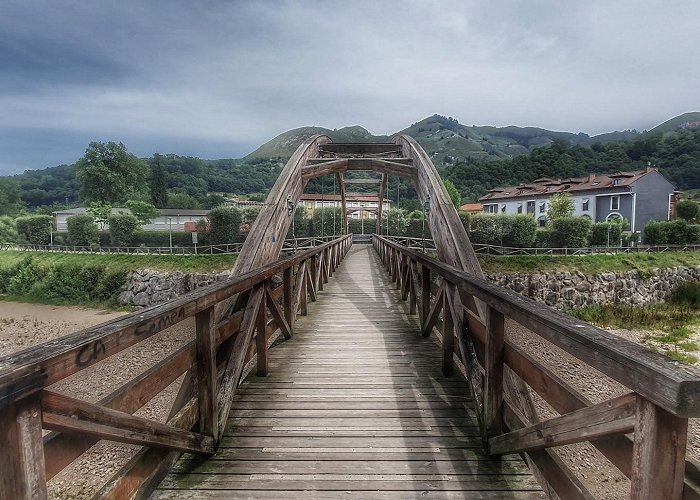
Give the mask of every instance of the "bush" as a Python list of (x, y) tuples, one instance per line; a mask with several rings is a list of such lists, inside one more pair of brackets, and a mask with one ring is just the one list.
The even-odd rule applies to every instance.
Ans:
[(240, 209), (241, 215), (241, 231), (248, 233), (257, 217), (261, 211), (262, 207), (258, 206), (251, 207), (247, 207)]
[(604, 246), (608, 245), (608, 234), (609, 236), (609, 244), (613, 246), (618, 246), (622, 237), (623, 229), (623, 225), (618, 223), (606, 222), (592, 223), (589, 239), (589, 244), (592, 246)]
[[(382, 224), (385, 229), (384, 230), (388, 235), (395, 236), (404, 236), (409, 223), (408, 214), (406, 210), (398, 208), (391, 208), (388, 210), (382, 212)], [(370, 219), (370, 223), (375, 223), (375, 219)]]
[(509, 231), (503, 231), (503, 245), (512, 247), (527, 248), (533, 245), (537, 228), (537, 222), (533, 217), (526, 215), (519, 215), (505, 216), (497, 216), (503, 219), (504, 222), (509, 221)]
[(290, 239), (294, 237), (299, 238), (307, 237), (311, 234), (309, 225), (310, 223), (305, 207), (297, 207), (294, 212), (293, 220), (289, 227), (286, 238)]
[(458, 214), (464, 228), (468, 233), (470, 232), (470, 228), (471, 214), (467, 212), (460, 210), (458, 210)]
[(211, 228), (209, 233), (210, 243), (215, 245), (220, 244), (234, 243), (239, 241), (240, 237), (241, 214), (238, 209), (230, 207), (219, 207), (210, 211), (208, 216)]
[(677, 286), (670, 295), (667, 300), (670, 303), (690, 306), (694, 308), (700, 307), (700, 281), (694, 280), (687, 281)]
[(46, 215), (36, 215), (17, 218), (15, 222), (17, 231), (20, 237), (31, 244), (42, 245), (49, 245), (51, 238), (51, 227), (53, 223), (53, 217)]
[(91, 215), (75, 215), (67, 218), (67, 224), (68, 240), (71, 246), (90, 246), (99, 244), (98, 229)]
[(590, 220), (586, 218), (574, 217), (561, 217), (551, 221), (553, 243), (555, 247), (572, 247), (574, 248), (586, 246), (587, 242), (587, 236), (589, 232), (591, 224)]
[[(318, 208), (314, 210), (311, 218), (310, 225), (313, 236), (329, 236), (340, 235), (342, 232), (342, 208), (332, 207), (327, 208)], [(365, 228), (369, 222), (374, 229), (375, 220), (365, 220)]]
[(117, 215), (112, 215), (109, 219), (109, 224), (110, 246), (134, 246), (136, 233), (139, 227), (139, 222), (134, 216), (127, 214), (121, 214)]
[(21, 295), (28, 294), (34, 285), (42, 279), (45, 273), (35, 264), (31, 256), (26, 258), (17, 265), (12, 268), (9, 274), (9, 278), (6, 282), (7, 284), (5, 291), (13, 295)]
[(700, 214), (700, 206), (697, 202), (689, 200), (685, 200), (677, 202), (676, 207), (676, 212), (679, 217), (684, 220), (689, 222), (697, 219)]
[(108, 301), (115, 302), (117, 297), (121, 291), (126, 282), (127, 274), (125, 271), (105, 271), (96, 285), (94, 292), (94, 299), (101, 301)]
[(373, 219), (365, 219), (364, 221), (360, 219), (349, 219), (348, 226), (349, 224), (349, 233), (356, 234), (373, 234), (376, 229), (376, 221)]
[(534, 245), (538, 248), (550, 248), (554, 246), (553, 242), (555, 241), (554, 234), (552, 230), (543, 230), (541, 231), (537, 231), (535, 235)]
[(469, 234), (472, 243), (480, 244), (501, 245), (501, 235), (500, 230), (501, 224), (496, 215), (490, 214), (473, 214), (470, 219), (470, 224), (471, 230)]
[(427, 221), (420, 220), (414, 219), (409, 219), (407, 227), (406, 226), (405, 236), (417, 238), (431, 238), (431, 235)]
[(649, 245), (662, 245), (668, 243), (668, 235), (665, 226), (666, 222), (656, 221), (650, 221), (644, 226), (642, 239), (644, 244)]
[(0, 243), (15, 243), (19, 242), (19, 235), (16, 228), (15, 222), (13, 218), (9, 216), (0, 216)]

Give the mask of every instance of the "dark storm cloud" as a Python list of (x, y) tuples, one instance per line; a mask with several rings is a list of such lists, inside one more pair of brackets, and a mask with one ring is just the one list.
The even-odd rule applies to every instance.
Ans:
[(623, 128), (647, 128), (675, 114), (699, 108), (700, 56), (693, 41), (700, 18), (700, 3), (693, 1), (665, 2), (457, 1), (348, 2), (332, 1), (283, 2), (191, 1), (137, 2), (3, 1), (0, 12), (0, 173), (76, 161), (90, 140), (121, 140), (139, 156), (159, 151), (213, 157), (239, 157), (281, 131), (304, 125), (340, 126), (360, 124), (377, 133), (391, 133), (435, 112), (452, 116), (467, 124), (526, 125), (593, 133)]

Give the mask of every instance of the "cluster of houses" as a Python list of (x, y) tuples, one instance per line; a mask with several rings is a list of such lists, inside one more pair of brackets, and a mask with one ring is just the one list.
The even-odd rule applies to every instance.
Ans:
[(589, 218), (593, 222), (602, 222), (623, 219), (629, 222), (631, 232), (640, 232), (646, 223), (653, 220), (670, 220), (675, 214), (675, 205), (679, 194), (671, 183), (654, 168), (648, 167), (645, 170), (604, 174), (590, 174), (586, 177), (563, 179), (540, 178), (532, 182), (510, 187), (500, 187), (492, 189), (475, 204), (463, 205), (463, 209), (470, 212), (483, 212), (495, 214), (525, 214), (534, 217), (540, 226), (544, 226), (546, 222), (546, 214), (554, 194), (568, 193), (572, 197), (574, 204), (574, 216)]
[[(476, 203), (462, 205), (462, 210), (473, 213), (484, 212), (494, 214), (525, 214), (534, 217), (540, 226), (544, 226), (552, 195), (563, 193), (571, 194), (574, 204), (574, 216), (587, 218), (594, 222), (622, 219), (629, 221), (631, 232), (640, 232), (646, 223), (653, 220), (668, 220), (673, 218), (678, 194), (673, 185), (654, 168), (648, 167), (644, 170), (606, 174), (590, 174), (586, 177), (563, 179), (540, 178), (532, 182), (510, 187), (500, 187), (492, 189)], [(159, 215), (142, 228), (146, 231), (193, 231), (196, 222), (208, 216), (208, 210), (174, 209), (159, 209)], [(346, 207), (351, 219), (376, 219), (380, 202), (376, 196), (359, 193), (346, 193)], [(297, 206), (306, 208), (310, 216), (316, 208), (342, 207), (340, 194), (303, 194)], [(86, 214), (86, 209), (82, 207), (53, 212), (56, 231), (67, 231), (67, 218), (73, 215)], [(265, 203), (231, 198), (227, 200), (227, 205), (239, 208), (263, 206)], [(382, 208), (383, 212), (391, 208), (391, 200), (384, 198)], [(112, 213), (129, 213), (127, 208), (113, 208)]]

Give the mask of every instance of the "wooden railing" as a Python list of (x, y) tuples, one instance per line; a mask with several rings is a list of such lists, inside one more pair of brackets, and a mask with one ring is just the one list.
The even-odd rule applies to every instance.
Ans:
[[(246, 373), (254, 367), (258, 375), (264, 376), (268, 371), (267, 350), (279, 335), (291, 339), (296, 314), (306, 315), (308, 296), (314, 301), (352, 243), (348, 235), (215, 285), (198, 290), (166, 304), (155, 306), (0, 359), (0, 499), (47, 498), (47, 482), (101, 439), (141, 445), (141, 450), (97, 493), (100, 498), (128, 498), (148, 490), (182, 452), (211, 455), (220, 441), (236, 388)], [(192, 316), (196, 319), (195, 338), (96, 403), (89, 403), (51, 390), (51, 385), (104, 360)], [(187, 373), (165, 424), (133, 415), (183, 374)], [(215, 306), (233, 298), (235, 306), (222, 322), (215, 323)], [(52, 431), (42, 438), (43, 429)]]
[[(563, 314), (410, 249), (375, 235), (374, 246), (405, 300), (409, 300), (409, 312), (420, 316), (423, 336), (429, 336), (435, 328), (443, 346), (442, 369), (445, 374), (452, 374), (456, 361), (462, 365), (475, 405), (485, 448), (491, 456), (522, 452), (539, 471), (544, 481), (562, 498), (594, 498), (587, 488), (560, 457), (549, 448), (588, 441), (631, 481), (631, 497), (637, 499), (700, 499), (698, 465), (685, 459), (688, 417), (700, 417), (700, 378), (692, 371), (663, 356), (632, 342)], [(596, 404), (505, 335), (505, 318), (510, 318), (541, 338), (629, 389), (630, 393)], [(546, 419), (531, 413), (506, 388), (510, 377), (516, 377), (544, 400), (560, 416)]]

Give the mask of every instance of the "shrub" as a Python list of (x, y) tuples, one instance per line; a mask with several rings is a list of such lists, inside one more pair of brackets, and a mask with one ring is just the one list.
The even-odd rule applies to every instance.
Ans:
[(668, 235), (665, 226), (666, 222), (656, 221), (651, 221), (644, 225), (642, 239), (644, 244), (651, 245), (662, 245), (668, 243)]
[(71, 245), (76, 246), (90, 246), (94, 244), (99, 244), (98, 230), (93, 218), (91, 215), (75, 215), (67, 218), (67, 222), (68, 240)]
[(470, 230), (470, 226), (471, 214), (467, 212), (460, 210), (459, 209), (458, 214), (460, 219), (465, 230), (465, 231), (469, 232)]
[(679, 217), (684, 220), (689, 222), (697, 219), (700, 214), (700, 206), (697, 202), (689, 200), (679, 201), (676, 205), (676, 212)]
[(532, 246), (534, 241), (537, 228), (537, 222), (533, 217), (526, 215), (515, 215), (511, 216), (497, 216), (503, 219), (504, 224), (506, 221), (509, 230), (505, 232), (506, 226), (503, 227), (503, 245), (513, 247), (527, 248)]
[(46, 215), (34, 215), (32, 216), (21, 217), (16, 219), (16, 228), (19, 236), (29, 243), (39, 245), (47, 245), (50, 243), (51, 227), (53, 223), (53, 217)]
[(553, 247), (554, 238), (554, 234), (552, 230), (544, 230), (540, 231), (537, 231), (535, 235), (534, 245), (538, 248), (546, 248)]
[(700, 307), (700, 281), (694, 280), (690, 280), (682, 283), (675, 288), (667, 299), (668, 302), (681, 305), (687, 305), (696, 308)]
[(120, 214), (116, 215), (112, 215), (109, 219), (109, 224), (110, 246), (134, 246), (136, 232), (139, 227), (139, 222), (134, 216), (126, 214)]
[(234, 243), (239, 241), (240, 236), (241, 214), (238, 209), (230, 207), (219, 207), (210, 211), (208, 216), (211, 228), (209, 236), (211, 244), (221, 244)]
[(551, 221), (553, 243), (555, 247), (582, 247), (586, 245), (587, 241), (587, 236), (589, 232), (591, 224), (590, 220), (586, 218), (574, 217), (561, 217)]
[[(404, 236), (408, 225), (408, 213), (406, 210), (398, 208), (391, 208), (388, 210), (382, 212), (382, 224), (386, 231), (388, 231), (388, 235), (397, 236)], [(369, 219), (371, 224), (375, 223), (375, 219)], [(369, 232), (374, 232), (374, 228)], [(367, 226), (367, 220), (364, 225)]]
[(482, 244), (499, 245), (501, 244), (501, 234), (500, 230), (502, 226), (499, 221), (496, 215), (490, 214), (473, 214), (471, 217), (471, 225), (470, 238), (472, 243)]
[[(349, 227), (349, 233), (356, 234), (371, 234), (375, 232), (376, 227), (375, 220), (371, 219), (365, 219), (364, 221), (360, 219), (350, 219), (348, 223)], [(382, 230), (385, 232), (385, 229)]]
[(431, 238), (431, 234), (429, 229), (428, 222), (421, 219), (409, 219), (407, 227), (406, 226), (405, 236), (417, 238), (425, 237), (426, 238)]
[(19, 295), (28, 294), (36, 282), (40, 280), (44, 275), (43, 271), (36, 265), (30, 255), (11, 269), (11, 276), (7, 282), (6, 291), (13, 295)]
[[(310, 223), (311, 231), (313, 236), (329, 236), (340, 235), (342, 232), (342, 208), (332, 207), (326, 208), (318, 208), (314, 210)], [(365, 220), (365, 230), (368, 223), (374, 228), (375, 220)]]
[(287, 236), (288, 240), (294, 237), (299, 238), (310, 236), (309, 220), (306, 209), (303, 207), (297, 207), (294, 212), (293, 219), (288, 230)]
[(94, 292), (95, 299), (102, 301), (115, 301), (118, 295), (121, 291), (126, 282), (127, 274), (125, 271), (105, 271), (97, 283)]
[(241, 231), (248, 233), (247, 232), (249, 231), (260, 212), (262, 207), (256, 206), (251, 207), (247, 207), (240, 209), (241, 215)]
[(16, 228), (14, 219), (9, 216), (0, 216), (0, 243), (17, 243), (19, 240), (19, 235)]
[(608, 245), (608, 234), (609, 236), (609, 241), (610, 245), (617, 246), (622, 238), (623, 225), (618, 223), (604, 222), (599, 222), (591, 225), (589, 240), (590, 245), (595, 246), (601, 246)]

